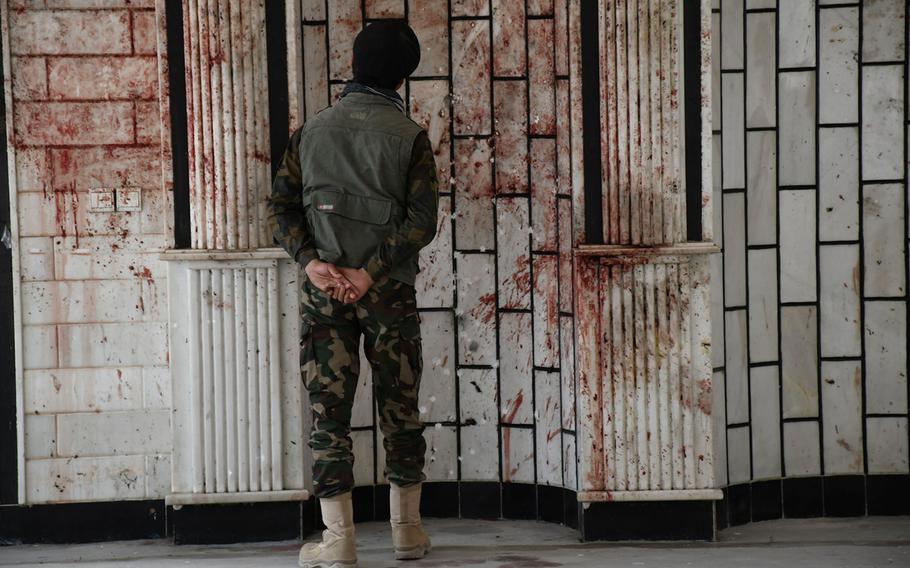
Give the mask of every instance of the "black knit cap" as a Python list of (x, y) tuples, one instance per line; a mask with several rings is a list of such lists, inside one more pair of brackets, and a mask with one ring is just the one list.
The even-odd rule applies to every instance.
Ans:
[(378, 20), (369, 24), (356, 36), (353, 47), (353, 73), (355, 82), (381, 88), (394, 89), (398, 82), (407, 77), (416, 69), (420, 60), (420, 44), (414, 31), (402, 20)]

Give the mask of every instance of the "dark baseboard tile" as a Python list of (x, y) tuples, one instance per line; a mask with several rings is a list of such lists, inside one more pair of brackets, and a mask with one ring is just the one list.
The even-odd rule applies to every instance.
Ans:
[(842, 475), (797, 477), (732, 485), (724, 489), (724, 499), (717, 504), (718, 516), (718, 527), (739, 525), (754, 521), (782, 518), (839, 517), (859, 517), (867, 515), (910, 515), (910, 475), (904, 474), (887, 475)]

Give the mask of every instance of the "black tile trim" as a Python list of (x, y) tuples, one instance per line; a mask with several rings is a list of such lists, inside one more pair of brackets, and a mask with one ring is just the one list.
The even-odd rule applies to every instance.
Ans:
[(503, 517), (507, 519), (537, 519), (537, 486), (529, 483), (510, 483), (502, 483), (502, 501)]
[(847, 517), (862, 516), (866, 513), (865, 500), (865, 476), (859, 475), (849, 475), (845, 476), (832, 476), (823, 478), (824, 492), (824, 514), (828, 517)]
[[(566, 488), (525, 483), (473, 482), (425, 482), (421, 510), (425, 517), (534, 519), (579, 529), (583, 540), (712, 540), (714, 531), (755, 521), (783, 518), (878, 515), (910, 515), (910, 474), (893, 475), (816, 476), (770, 480), (733, 485), (723, 489), (724, 499), (717, 501), (591, 503), (586, 510), (577, 500), (576, 492)], [(12, 505), (0, 506), (0, 545), (24, 543), (68, 543), (172, 537), (177, 544), (223, 543), (297, 539), (322, 528), (317, 500), (311, 497), (308, 501), (219, 505), (186, 505), (177, 510), (165, 506), (163, 500), (129, 501), (26, 506)], [(355, 522), (384, 521), (389, 517), (389, 485), (360, 486), (354, 489)]]
[(582, 60), (587, 62), (582, 68), (582, 84), (581, 88), (582, 108), (582, 135), (584, 214), (585, 243), (590, 244), (604, 243), (603, 229), (604, 227), (601, 179), (601, 124), (599, 30), (598, 7), (595, 2), (582, 2), (580, 7)]
[[(17, 426), (16, 383), (14, 379), (16, 372), (13, 308), (14, 304), (12, 258), (12, 251), (0, 243), (0, 376), (5, 377), (0, 383), (0, 504), (18, 503), (18, 463), (19, 455)], [(10, 191), (7, 146), (7, 138), (5, 134), (0, 141), (0, 235), (11, 220)], [(7, 133), (5, 96), (0, 99), (0, 132)], [(0, 76), (4, 71), (4, 64), (0, 60)], [(0, 32), (1, 40), (5, 30)]]
[(126, 501), (31, 505), (0, 505), (0, 545), (19, 544), (53, 543), (57, 544), (159, 538), (165, 537), (167, 529), (165, 504), (163, 500), (144, 500), (140, 501)]
[(869, 475), (867, 479), (867, 510), (869, 515), (910, 515), (910, 475)]
[(783, 515), (787, 518), (806, 518), (819, 517), (823, 515), (823, 485), (821, 477), (785, 478), (782, 483)]
[(782, 516), (782, 488), (781, 479), (751, 483), (750, 487), (751, 491), (751, 517), (753, 522), (775, 519), (780, 519)]
[(501, 484), (497, 482), (472, 482), (460, 484), (460, 518), (500, 519), (502, 515), (501, 496)]
[(634, 540), (693, 540), (712, 541), (715, 537), (714, 501), (674, 501), (652, 502), (641, 502), (603, 502), (591, 503), (587, 509), (582, 509), (582, 538), (586, 541), (600, 540), (611, 541)]
[(286, 35), (286, 19), (285, 0), (274, 0), (265, 3), (265, 18), (266, 34), (268, 98), (269, 112), (269, 137), (271, 161), (271, 175), (274, 177), (280, 165), (288, 140), (289, 126), (288, 69)]
[(165, 11), (167, 34), (167, 52), (169, 91), (170, 132), (172, 171), (174, 227), (174, 246), (178, 249), (191, 248), (191, 225), (188, 134), (187, 116), (185, 48), (183, 30), (183, 9), (181, 0), (166, 0)]
[(241, 542), (288, 540), (301, 538), (306, 516), (312, 518), (314, 499), (305, 502), (293, 501), (206, 505), (185, 505), (177, 509), (167, 507), (169, 533), (173, 535), (174, 544), (221, 544)]
[(867, 515), (910, 515), (910, 475), (904, 474), (886, 475), (841, 475), (797, 477), (732, 485), (724, 489), (724, 499), (718, 503), (718, 528), (725, 525), (734, 526), (754, 521), (782, 518), (839, 517), (861, 517)]

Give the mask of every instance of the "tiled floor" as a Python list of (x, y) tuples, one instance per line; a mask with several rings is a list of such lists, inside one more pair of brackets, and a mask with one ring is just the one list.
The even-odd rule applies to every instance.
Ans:
[[(418, 562), (398, 563), (391, 559), (389, 530), (385, 523), (369, 523), (357, 526), (361, 568), (450, 568), (667, 567), (729, 568), (776, 567), (823, 568), (910, 567), (910, 517), (889, 518), (786, 520), (752, 524), (722, 531), (718, 543), (588, 543), (580, 543), (575, 531), (559, 526), (537, 522), (452, 520), (431, 519), (427, 521), (435, 547), (430, 556)], [(207, 546), (173, 546), (163, 539), (65, 546), (59, 545), (20, 546), (0, 548), (0, 565), (23, 567), (39, 566), (120, 567), (142, 568), (182, 566), (233, 567), (264, 567), (295, 566), (299, 542), (289, 542)]]

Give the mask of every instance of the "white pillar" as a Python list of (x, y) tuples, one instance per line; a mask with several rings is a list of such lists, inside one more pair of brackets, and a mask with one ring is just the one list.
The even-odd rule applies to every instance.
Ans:
[(265, 220), (265, 202), (270, 186), (268, 67), (266, 53), (265, 0), (183, 0), (192, 249), (167, 251), (162, 258), (168, 261), (170, 362), (173, 398), (173, 465), (172, 492), (165, 500), (170, 505), (307, 499), (303, 403), (298, 358), (298, 300), (299, 266), (273, 245)]

